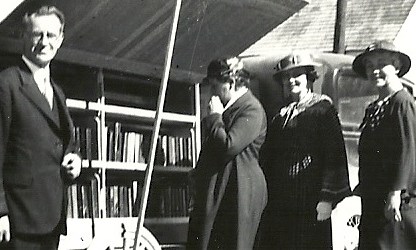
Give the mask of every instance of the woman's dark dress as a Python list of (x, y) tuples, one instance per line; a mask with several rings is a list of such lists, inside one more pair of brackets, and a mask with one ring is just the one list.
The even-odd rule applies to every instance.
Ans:
[[(288, 250), (293, 249), (299, 250), (304, 249), (331, 249), (332, 243), (331, 224), (330, 219), (320, 222), (316, 220), (317, 215), (316, 206), (319, 201), (330, 201), (334, 206), (351, 192), (349, 184), (346, 155), (342, 133), (337, 113), (330, 101), (329, 97), (313, 94), (309, 100), (302, 104), (293, 103), (282, 110), (281, 114), (276, 115), (270, 127), (261, 157), (265, 170), (269, 193), (269, 201), (262, 225), (261, 245), (263, 248)], [(298, 114), (293, 117), (291, 108), (296, 106)]]
[[(416, 204), (415, 199), (416, 175), (416, 108), (413, 97), (405, 90), (401, 90), (377, 105), (377, 102), (370, 104), (366, 111), (366, 115), (362, 124), (363, 128), (359, 144), (359, 188), (362, 200), (362, 213), (360, 227), (359, 249), (371, 250), (384, 249), (401, 250), (416, 249)], [(402, 189), (402, 205), (400, 211), (404, 219), (400, 222), (388, 221), (384, 215), (385, 201), (389, 192)]]

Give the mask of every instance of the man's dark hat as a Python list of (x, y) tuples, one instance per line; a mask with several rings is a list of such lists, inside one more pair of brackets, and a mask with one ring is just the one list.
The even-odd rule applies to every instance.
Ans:
[(303, 67), (304, 68), (310, 69), (311, 71), (320, 66), (320, 64), (314, 61), (310, 53), (302, 52), (295, 52), (287, 56), (282, 59), (277, 63), (276, 68), (277, 72), (274, 75), (274, 77), (278, 77), (282, 73), (287, 71), (291, 69)]
[(357, 56), (354, 60), (352, 65), (353, 69), (356, 73), (362, 77), (367, 78), (366, 71), (364, 64), (364, 59), (369, 56), (376, 52), (384, 51), (391, 52), (397, 54), (401, 62), (401, 68), (399, 69), (398, 76), (401, 77), (406, 74), (409, 70), (411, 66), (411, 60), (409, 56), (399, 51), (393, 43), (389, 41), (385, 40), (378, 40), (369, 45), (365, 51)]

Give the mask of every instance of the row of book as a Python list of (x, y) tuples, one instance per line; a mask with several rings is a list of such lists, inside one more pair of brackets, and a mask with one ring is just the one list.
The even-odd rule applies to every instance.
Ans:
[[(125, 131), (120, 122), (115, 122), (114, 125), (105, 128), (107, 135), (105, 146), (106, 157), (105, 160), (109, 161), (135, 163), (147, 163), (151, 140), (151, 134), (143, 132)], [(195, 146), (191, 135), (187, 137), (168, 135), (159, 135), (156, 150), (155, 164), (162, 166), (175, 166), (192, 167), (195, 158), (194, 151)], [(76, 126), (74, 130), (75, 138), (81, 154), (84, 159), (91, 160), (99, 160), (100, 144), (97, 129), (91, 126)]]
[(141, 192), (141, 188), (137, 186), (137, 181), (133, 181), (131, 185), (118, 185), (106, 186), (106, 217), (130, 217), (134, 216), (136, 209), (137, 202), (139, 202), (138, 197), (138, 192)]
[(96, 218), (100, 217), (99, 207), (98, 192), (98, 186), (96, 181), (92, 181), (89, 185), (79, 185), (75, 184), (68, 187), (67, 192), (68, 198), (68, 202), (67, 217), (70, 218), (92, 218), (92, 217)]
[[(142, 163), (147, 163), (151, 140), (151, 134), (129, 131), (124, 131), (121, 123), (115, 121), (114, 126), (107, 127), (107, 157), (108, 161)], [(165, 166), (178, 166), (191, 167), (194, 158), (193, 153), (194, 146), (191, 136), (186, 137), (167, 135), (159, 135), (156, 150), (155, 164)]]
[(149, 204), (148, 208), (146, 212), (147, 216), (152, 217), (185, 217), (189, 216), (190, 194), (189, 186), (183, 185), (164, 185), (151, 190), (149, 198)]
[(92, 160), (97, 160), (98, 158), (98, 153), (99, 149), (98, 144), (97, 130), (95, 127), (91, 126), (75, 126), (74, 128), (75, 140), (77, 146), (80, 150), (80, 153), (83, 159)]
[[(105, 210), (100, 208), (98, 182), (93, 180), (91, 183), (83, 185), (71, 185), (68, 189), (68, 207), (67, 218), (98, 218), (103, 217), (103, 210), (105, 213), (105, 217), (132, 217), (138, 215), (139, 204), (142, 193), (142, 188), (135, 180), (129, 184), (107, 186), (105, 192)], [(182, 217), (189, 216), (189, 209), (190, 195), (188, 185), (166, 184), (162, 185), (156, 185), (150, 189), (149, 199), (146, 212), (146, 217)]]
[(105, 191), (105, 202), (100, 202), (99, 187), (98, 181), (94, 180), (87, 184), (76, 184), (69, 186), (67, 191), (68, 197), (68, 203), (67, 218), (97, 218), (106, 217), (129, 217), (134, 216), (134, 205), (136, 204), (137, 192), (137, 181), (133, 181), (128, 184), (106, 186)]

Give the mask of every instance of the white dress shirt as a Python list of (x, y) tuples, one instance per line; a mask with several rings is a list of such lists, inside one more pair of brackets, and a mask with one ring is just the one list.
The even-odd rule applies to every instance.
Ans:
[(33, 75), (35, 81), (41, 93), (44, 95), (48, 102), (51, 109), (53, 108), (53, 89), (50, 82), (50, 69), (48, 64), (45, 68), (41, 68), (32, 62), (26, 57), (23, 54), (22, 58), (23, 60), (31, 71)]

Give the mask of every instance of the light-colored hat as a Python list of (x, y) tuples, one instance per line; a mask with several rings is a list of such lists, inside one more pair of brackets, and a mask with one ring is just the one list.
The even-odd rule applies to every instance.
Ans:
[(313, 60), (311, 54), (302, 52), (296, 52), (298, 53), (293, 53), (287, 56), (282, 59), (277, 63), (276, 68), (277, 72), (273, 75), (276, 77), (280, 75), (282, 73), (291, 69), (303, 67), (309, 69), (312, 71), (316, 68), (315, 67), (320, 67), (320, 64), (319, 64)]
[(378, 40), (369, 45), (365, 51), (357, 56), (354, 60), (352, 66), (354, 71), (359, 75), (367, 79), (366, 71), (364, 63), (364, 59), (369, 56), (377, 52), (384, 51), (391, 52), (397, 54), (401, 62), (401, 68), (399, 69), (398, 76), (400, 77), (406, 74), (409, 70), (411, 66), (411, 60), (409, 56), (399, 51), (393, 43), (389, 41), (385, 40)]

